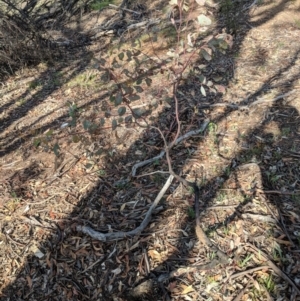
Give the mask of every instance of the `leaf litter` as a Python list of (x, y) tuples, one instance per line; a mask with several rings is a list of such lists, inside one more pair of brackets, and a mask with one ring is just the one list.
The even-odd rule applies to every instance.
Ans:
[[(1, 184), (0, 214), (1, 218), (1, 299), (43, 300), (47, 299), (90, 300), (205, 300), (281, 300), (299, 297), (299, 195), (299, 94), (295, 93), (275, 99), (292, 91), (299, 91), (298, 27), (292, 22), (299, 1), (293, 1), (280, 12), (276, 6), (277, 0), (270, 4), (245, 4), (243, 12), (247, 18), (240, 15), (229, 25), (220, 16), (220, 27), (232, 25), (236, 31), (233, 51), (225, 54), (220, 53), (211, 60), (205, 60), (203, 72), (207, 80), (216, 81), (222, 88), (217, 95), (202, 86), (197, 74), (180, 87), (179, 104), (184, 133), (196, 129), (207, 117), (211, 120), (204, 133), (181, 142), (170, 153), (175, 168), (191, 180), (196, 180), (200, 188), (200, 220), (205, 233), (211, 241), (231, 259), (225, 264), (220, 265), (215, 251), (199, 242), (195, 234), (194, 196), (192, 192), (177, 182), (172, 183), (147, 227), (140, 236), (104, 243), (76, 231), (78, 225), (86, 225), (105, 233), (132, 230), (139, 226), (169, 175), (152, 173), (158, 169), (168, 171), (164, 158), (142, 168), (142, 173), (150, 173), (148, 177), (133, 178), (127, 181), (127, 177), (140, 154), (139, 161), (155, 157), (162, 147), (160, 139), (154, 132), (120, 131), (119, 138), (105, 131), (87, 152), (78, 145), (70, 145), (69, 153), (61, 157), (46, 150), (34, 149), (26, 134), (30, 124), (32, 132), (42, 129), (54, 119), (61, 124), (67, 119), (58, 112), (65, 109), (59, 105), (71, 98), (94, 109), (88, 101), (101, 96), (101, 92), (93, 92), (83, 87), (70, 90), (63, 87), (53, 91), (45, 103), (30, 109), (26, 116), (18, 109), (20, 116), (9, 125), (2, 124), (2, 133)], [(154, 115), (159, 116), (158, 125), (169, 130), (169, 136), (174, 132), (172, 114), (161, 106)], [(98, 162), (94, 162), (90, 153), (102, 149)], [(291, 14), (288, 22), (282, 24), (282, 13)], [(161, 93), (158, 79), (154, 79), (157, 94)], [(284, 26), (285, 32), (277, 30), (274, 35), (275, 26)], [(50, 119), (40, 114), (54, 111)], [(220, 7), (223, 16), (232, 12)], [(259, 99), (264, 100), (254, 106), (250, 105)], [(21, 85), (18, 94), (27, 88)], [(17, 140), (23, 136), (23, 142)]]

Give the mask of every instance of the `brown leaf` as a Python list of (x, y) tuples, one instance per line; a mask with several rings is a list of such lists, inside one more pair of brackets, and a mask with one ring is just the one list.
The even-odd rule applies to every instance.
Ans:
[(29, 288), (32, 288), (32, 280), (30, 276), (28, 274), (26, 277)]
[(183, 285), (181, 286), (183, 289), (184, 290), (180, 293), (184, 295), (194, 291), (194, 287), (193, 289), (192, 285), (188, 286)]
[(177, 282), (175, 281), (171, 282), (170, 282), (168, 286), (168, 290), (171, 292), (173, 292), (175, 289), (177, 285)]

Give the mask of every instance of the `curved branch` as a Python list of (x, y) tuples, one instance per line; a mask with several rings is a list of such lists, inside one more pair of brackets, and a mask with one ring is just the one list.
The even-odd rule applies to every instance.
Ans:
[(170, 175), (165, 184), (149, 209), (144, 219), (140, 225), (140, 226), (133, 230), (127, 232), (119, 231), (121, 232), (107, 233), (102, 233), (95, 230), (88, 226), (82, 226), (80, 225), (76, 227), (76, 230), (83, 233), (88, 235), (92, 238), (101, 241), (110, 241), (114, 240), (123, 239), (127, 237), (132, 237), (138, 235), (140, 235), (142, 231), (146, 228), (149, 223), (151, 219), (152, 214), (154, 210), (163, 196), (164, 195), (171, 184), (174, 177)]

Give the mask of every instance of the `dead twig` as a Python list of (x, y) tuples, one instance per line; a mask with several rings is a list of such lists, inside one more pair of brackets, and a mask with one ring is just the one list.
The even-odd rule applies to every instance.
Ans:
[(276, 224), (277, 221), (271, 217), (270, 216), (266, 216), (258, 214), (256, 214), (244, 213), (243, 215), (242, 213), (242, 218), (247, 219), (251, 219), (256, 221), (267, 222), (271, 223)]
[(119, 231), (121, 232), (107, 233), (102, 233), (95, 230), (88, 226), (84, 226), (78, 225), (76, 228), (77, 231), (88, 235), (92, 238), (101, 241), (110, 241), (114, 240), (123, 239), (127, 237), (132, 237), (138, 235), (140, 235), (142, 231), (146, 228), (149, 223), (151, 219), (152, 214), (154, 210), (163, 196), (164, 195), (171, 184), (174, 177), (170, 175), (165, 184), (151, 206), (147, 212), (145, 217), (140, 226), (136, 228), (133, 230), (127, 232)]
[[(210, 121), (208, 118), (207, 120), (205, 120), (199, 129), (190, 131), (176, 139), (175, 143), (172, 145), (176, 145), (182, 141), (187, 139), (191, 137), (199, 134), (203, 132), (206, 128)], [(162, 158), (166, 153), (166, 151), (164, 150), (162, 150), (159, 155), (158, 155), (154, 157), (135, 164), (132, 168), (132, 170), (131, 174), (134, 178), (136, 176), (137, 170), (138, 168), (142, 167)], [(168, 148), (170, 147), (168, 146), (167, 146)]]
[(206, 264), (193, 266), (183, 267), (181, 267), (167, 274), (163, 274), (158, 277), (158, 281), (161, 282), (163, 282), (169, 279), (181, 276), (181, 275), (192, 272), (192, 273), (197, 271), (206, 270), (210, 270), (214, 268), (221, 263), (218, 261), (220, 260), (214, 259), (212, 261)]
[(300, 296), (300, 291), (299, 289), (293, 281), (282, 271), (272, 262), (264, 252), (258, 249), (253, 245), (249, 243), (247, 243), (247, 246), (254, 250), (257, 254), (257, 256), (261, 256), (265, 258), (267, 265), (268, 263), (268, 268), (270, 268), (279, 276), (289, 283), (294, 289), (299, 296)]
[(261, 194), (270, 194), (287, 195), (292, 195), (290, 196), (296, 195), (300, 195), (300, 191), (290, 192), (286, 191), (272, 190), (266, 190), (256, 189), (256, 193), (257, 192)]
[(229, 279), (232, 279), (240, 277), (245, 275), (250, 274), (257, 271), (266, 269), (270, 269), (270, 266), (269, 265), (265, 265), (263, 266), (262, 266), (254, 268), (240, 272), (239, 272), (235, 274), (231, 275)]
[(116, 10), (120, 10), (125, 11), (139, 15), (143, 14), (142, 13), (142, 12), (135, 11), (130, 9), (125, 8), (111, 4), (109, 4), (109, 8), (110, 7)]

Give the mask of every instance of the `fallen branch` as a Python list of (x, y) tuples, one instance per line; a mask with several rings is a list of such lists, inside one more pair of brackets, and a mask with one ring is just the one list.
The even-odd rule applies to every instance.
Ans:
[[(176, 139), (174, 145), (176, 145), (182, 141), (191, 137), (197, 135), (205, 130), (210, 121), (209, 119), (206, 119), (199, 129), (191, 131)], [(166, 153), (166, 151), (164, 150), (162, 150), (159, 155), (141, 162), (135, 164), (132, 168), (132, 176), (135, 177), (136, 175), (137, 169), (153, 162), (162, 158)]]
[[(171, 160), (170, 155), (170, 151), (174, 145), (191, 135), (191, 132), (188, 133), (180, 137), (179, 136), (181, 128), (179, 117), (178, 100), (176, 94), (178, 86), (178, 82), (173, 83), (173, 94), (175, 101), (175, 113), (178, 129), (177, 127), (177, 132), (175, 137), (171, 143), (167, 144), (166, 140), (160, 129), (156, 128), (161, 135), (164, 142), (167, 162), (168, 164), (169, 173), (176, 179), (184, 185), (190, 187), (194, 189), (195, 199), (195, 203), (196, 221), (195, 230), (197, 237), (202, 244), (210, 248), (214, 252), (218, 255), (220, 261), (217, 262), (225, 264), (228, 263), (228, 256), (215, 246), (202, 229), (200, 222), (200, 215), (199, 204), (200, 192), (199, 188), (196, 183), (190, 182), (176, 174), (173, 169)], [(209, 123), (209, 119), (206, 119), (200, 130), (192, 131), (193, 133), (197, 132), (197, 134), (204, 130)]]
[(251, 219), (256, 221), (267, 222), (271, 223), (276, 224), (277, 221), (271, 217), (270, 216), (266, 216), (258, 214), (256, 214), (244, 213), (243, 215), (242, 213), (242, 218), (245, 219)]
[(139, 15), (143, 14), (141, 13), (143, 12), (139, 12), (129, 9), (125, 8), (111, 4), (109, 4), (109, 7), (113, 8), (113, 9), (126, 11), (132, 13)]
[(289, 195), (293, 196), (300, 195), (300, 191), (298, 190), (297, 190), (293, 192), (286, 191), (272, 190), (266, 190), (256, 189), (257, 192), (261, 194), (272, 194), (285, 195)]
[(214, 259), (210, 262), (205, 264), (192, 266), (181, 267), (167, 274), (163, 274), (158, 277), (158, 282), (163, 282), (172, 278), (178, 277), (184, 274), (198, 272), (196, 271), (211, 270), (221, 263), (218, 261), (220, 260)]
[(132, 237), (138, 235), (140, 235), (142, 231), (146, 228), (149, 223), (151, 219), (152, 214), (154, 210), (163, 196), (164, 195), (171, 184), (174, 177), (170, 175), (165, 184), (149, 209), (144, 219), (140, 225), (140, 226), (133, 230), (127, 232), (119, 231), (121, 232), (107, 233), (102, 233), (95, 230), (88, 226), (84, 226), (78, 225), (76, 228), (77, 231), (88, 235), (92, 238), (103, 242), (115, 240), (123, 239), (127, 237)]

